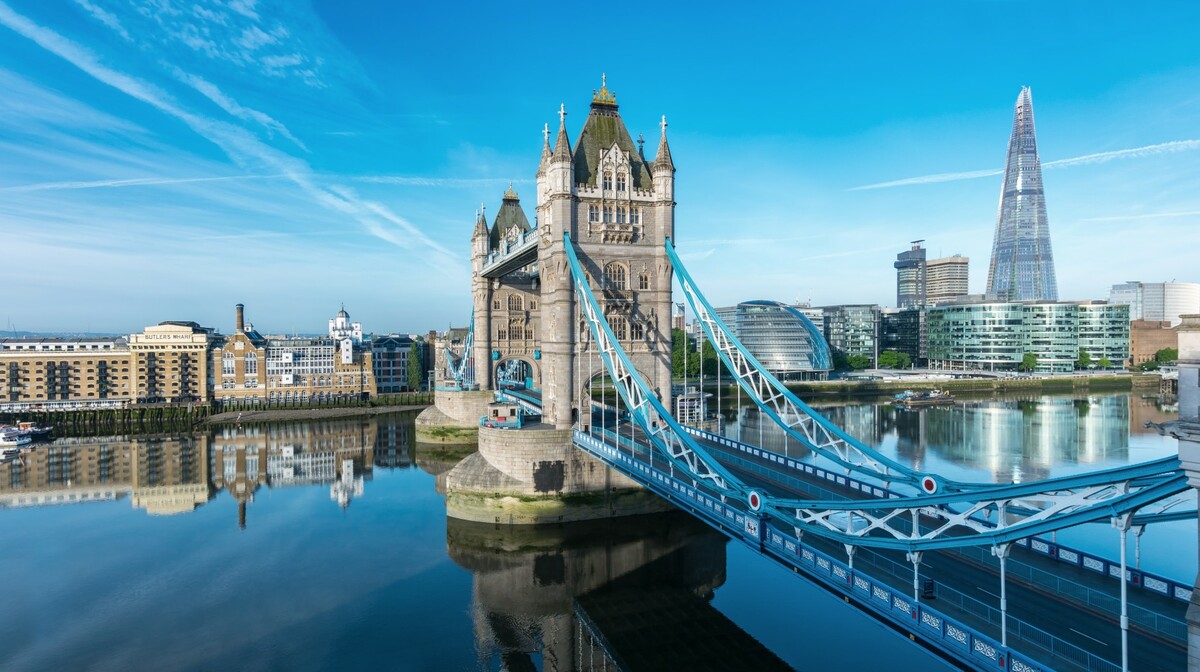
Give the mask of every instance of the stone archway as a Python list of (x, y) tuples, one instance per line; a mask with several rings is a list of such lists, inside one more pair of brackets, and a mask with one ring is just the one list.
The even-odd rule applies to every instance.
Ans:
[(531, 357), (520, 355), (502, 357), (494, 362), (493, 375), (495, 389), (502, 389), (506, 387), (512, 387), (541, 389), (541, 372), (537, 361)]

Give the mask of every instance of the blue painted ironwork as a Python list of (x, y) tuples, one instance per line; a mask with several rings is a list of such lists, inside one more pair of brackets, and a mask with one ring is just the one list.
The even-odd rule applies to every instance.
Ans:
[(453, 390), (469, 390), (475, 388), (475, 370), (469, 366), (472, 356), (474, 333), (474, 315), (472, 315), (465, 340), (461, 356), (457, 355), (447, 346), (445, 352), (448, 370), (448, 377), (453, 383), (444, 389)]
[(501, 239), (499, 249), (489, 254), (484, 260), (483, 267), (480, 272), (481, 276), (489, 278), (501, 277), (525, 267), (537, 261), (539, 233), (535, 227), (523, 232), (513, 240)]

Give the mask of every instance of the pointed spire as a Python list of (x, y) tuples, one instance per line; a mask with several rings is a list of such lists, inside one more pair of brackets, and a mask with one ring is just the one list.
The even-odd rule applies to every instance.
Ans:
[(560, 115), (560, 127), (556, 139), (553, 155), (553, 160), (558, 161), (560, 160), (571, 161), (571, 151), (570, 142), (565, 127), (565, 118), (567, 114), (564, 104), (560, 104), (559, 117)]
[(544, 176), (549, 163), (552, 157), (552, 150), (549, 143), (550, 131), (547, 124), (544, 124), (543, 134), (544, 136), (544, 143), (537, 173), (538, 177)]
[(476, 210), (476, 219), (473, 233), (473, 237), (477, 237), (481, 236), (486, 237), (488, 234), (488, 228), (485, 213), (481, 210)]
[(518, 201), (519, 197), (513, 188), (512, 182), (510, 180), (508, 188), (503, 195), (502, 200), (507, 201)]
[(660, 142), (654, 164), (654, 171), (668, 170), (674, 171), (675, 169), (669, 148), (666, 131), (667, 123), (665, 116), (663, 114), (660, 124), (662, 131)]

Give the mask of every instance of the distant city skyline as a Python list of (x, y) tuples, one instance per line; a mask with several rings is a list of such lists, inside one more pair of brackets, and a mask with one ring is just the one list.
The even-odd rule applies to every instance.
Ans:
[[(895, 254), (923, 238), (930, 257), (971, 256), (970, 292), (984, 292), (1013, 95), (1027, 84), (1038, 93), (1037, 126), (1061, 299), (1104, 299), (1112, 285), (1129, 279), (1189, 281), (1200, 240), (1200, 96), (1194, 92), (1200, 57), (1192, 44), (1200, 7), (1181, 4), (1129, 12), (1126, 4), (1084, 9), (1033, 2), (876, 6), (868, 23), (849, 7), (776, 8), (730, 15), (647, 7), (628, 27), (655, 48), (571, 49), (571, 59), (547, 58), (547, 43), (581, 38), (563, 27), (593, 24), (592, 12), (571, 6), (542, 9), (484, 4), (450, 8), (377, 2), (159, 1), (135, 9), (108, 0), (0, 1), (0, 226), (5, 252), (0, 277), (6, 295), (0, 325), (4, 330), (130, 333), (164, 320), (189, 320), (231, 332), (230, 306), (242, 302), (268, 331), (318, 333), (342, 302), (366, 331), (419, 333), (468, 322), (470, 236), (479, 204), (496, 213), (508, 184), (530, 203), (543, 123), (555, 127), (560, 102), (573, 138), (602, 75), (627, 111), (630, 132), (654, 140), (665, 113), (677, 167), (677, 249), (715, 306), (761, 299), (822, 305), (895, 302)], [(727, 39), (719, 51), (693, 36), (718, 32)], [(1012, 49), (1011, 34), (1022, 32), (1022, 48)]]

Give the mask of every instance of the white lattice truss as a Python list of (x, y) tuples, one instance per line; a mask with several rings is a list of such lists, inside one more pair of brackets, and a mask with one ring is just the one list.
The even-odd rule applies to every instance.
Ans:
[(865, 451), (837, 434), (814, 417), (811, 410), (802, 404), (796, 404), (780, 381), (765, 371), (728, 332), (724, 325), (709, 308), (686, 272), (680, 272), (677, 276), (690, 306), (712, 344), (730, 366), (740, 386), (748, 393), (758, 406), (798, 442), (814, 452), (853, 470), (862, 472), (886, 482), (898, 480), (916, 484), (923, 476), (877, 453)]
[(1082, 523), (1109, 519), (1175, 496), (1187, 489), (1186, 477), (1172, 472), (1161, 478), (1137, 478), (1116, 482), (1095, 483), (1060, 489), (1032, 490), (1037, 484), (1003, 487), (994, 491), (911, 498), (893, 498), (875, 502), (849, 501), (772, 501), (771, 508), (783, 519), (792, 518), (797, 529), (835, 538), (854, 546), (900, 548), (911, 551), (956, 546), (998, 544)]
[(629, 360), (627, 355), (617, 342), (582, 272), (568, 234), (565, 243), (571, 268), (571, 277), (582, 315), (589, 328), (596, 348), (601, 357), (631, 416), (655, 445), (674, 461), (681, 462), (696, 479), (708, 482), (724, 493), (740, 486), (727, 472), (701, 450), (656, 397)]

